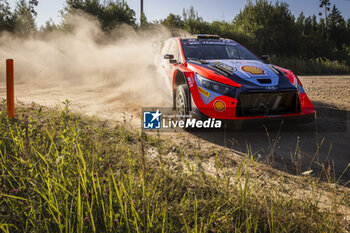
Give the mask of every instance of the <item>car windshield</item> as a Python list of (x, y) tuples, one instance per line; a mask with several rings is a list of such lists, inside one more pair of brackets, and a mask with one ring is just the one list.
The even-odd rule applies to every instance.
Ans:
[(235, 42), (230, 40), (209, 40), (187, 39), (182, 39), (181, 42), (185, 58), (186, 59), (191, 60), (189, 59), (197, 60), (201, 59), (205, 60), (228, 59), (251, 60), (259, 60), (255, 55), (242, 46)]

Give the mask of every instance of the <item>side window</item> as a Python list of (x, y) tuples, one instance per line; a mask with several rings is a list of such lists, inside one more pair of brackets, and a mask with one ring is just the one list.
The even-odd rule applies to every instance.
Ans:
[(175, 51), (174, 40), (171, 40), (169, 48), (169, 52), (167, 53), (172, 54), (173, 54), (175, 59)]
[(177, 61), (182, 63), (182, 56), (181, 58), (179, 47), (178, 42), (179, 41), (175, 40), (175, 50), (174, 57)]
[(183, 61), (182, 60), (181, 56), (180, 55), (178, 44), (177, 40), (175, 39), (174, 38), (171, 42), (169, 52), (169, 54), (173, 54), (174, 55), (174, 59), (175, 59), (179, 62)]

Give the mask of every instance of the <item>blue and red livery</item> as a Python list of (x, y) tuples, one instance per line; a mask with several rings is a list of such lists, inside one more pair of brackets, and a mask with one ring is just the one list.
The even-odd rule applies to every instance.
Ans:
[(177, 37), (169, 39), (164, 42), (157, 60), (157, 70), (173, 97), (173, 104), (179, 114), (193, 114), (212, 118), (230, 120), (264, 119), (271, 118), (314, 118), (315, 108), (307, 96), (299, 79), (292, 71), (270, 64), (259, 58), (237, 42), (214, 35), (196, 35), (192, 37), (186, 38)]

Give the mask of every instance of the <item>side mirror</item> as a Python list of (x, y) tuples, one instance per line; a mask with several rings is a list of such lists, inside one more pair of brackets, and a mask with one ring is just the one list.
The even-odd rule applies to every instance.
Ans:
[(267, 61), (270, 57), (269, 55), (262, 55), (261, 57), (263, 61)]
[(177, 60), (175, 59), (169, 59), (169, 63), (172, 64), (177, 64)]
[(174, 57), (174, 55), (170, 54), (166, 54), (165, 56), (164, 54), (164, 59), (173, 59)]

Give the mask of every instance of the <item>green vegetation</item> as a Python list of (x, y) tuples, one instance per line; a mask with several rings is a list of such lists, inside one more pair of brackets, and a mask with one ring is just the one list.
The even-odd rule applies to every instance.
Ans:
[(35, 8), (38, 4), (38, 0), (30, 0), (27, 2), (24, 0), (17, 1), (15, 10), (11, 12), (11, 8), (6, 0), (0, 0), (0, 31), (15, 32), (20, 35), (28, 35), (32, 33), (36, 30), (35, 20), (36, 14)]
[[(64, 20), (68, 15), (85, 13), (96, 17), (100, 23), (103, 30), (108, 33), (122, 24), (127, 24), (137, 29), (144, 29), (161, 24), (171, 29), (174, 36), (182, 29), (191, 33), (200, 33), (217, 34), (227, 38), (233, 39), (242, 44), (258, 55), (266, 54), (277, 57), (279, 61), (287, 59), (290, 65), (292, 61), (296, 61), (289, 69), (296, 67), (295, 74), (349, 74), (350, 64), (350, 19), (344, 19), (339, 9), (329, 0), (320, 0), (320, 4), (314, 7), (320, 7), (320, 15), (324, 17), (317, 21), (316, 15), (305, 17), (303, 12), (296, 18), (291, 12), (287, 3), (278, 1), (274, 4), (266, 0), (247, 1), (245, 8), (237, 15), (233, 17), (231, 22), (222, 21), (206, 22), (193, 7), (183, 10), (182, 16), (170, 13), (167, 18), (152, 22), (147, 22), (146, 15), (142, 16), (142, 27), (136, 24), (135, 11), (124, 1), (115, 0), (111, 1), (89, 0), (66, 0), (65, 8), (61, 11)], [(67, 30), (65, 19), (61, 25), (55, 25), (51, 20), (38, 30), (35, 23), (36, 14), (35, 9), (39, 0), (19, 0), (14, 10), (10, 8), (7, 0), (0, 0), (0, 31), (7, 31), (24, 36), (30, 34), (55, 30)], [(319, 62), (322, 60), (330, 62)]]
[(117, 26), (123, 23), (135, 26), (135, 12), (130, 8), (126, 2), (115, 1), (105, 1), (102, 4), (100, 1), (92, 0), (81, 1), (73, 0), (66, 0), (66, 6), (64, 10), (64, 15), (78, 13), (81, 11), (94, 16), (100, 21), (102, 29), (106, 31), (109, 31), (113, 29)]
[(301, 59), (293, 57), (289, 58), (290, 57), (281, 57), (273, 56), (267, 61), (273, 64), (292, 70), (295, 73), (299, 75), (313, 75), (317, 74), (328, 75), (337, 75), (350, 74), (350, 67), (344, 62), (335, 61), (331, 61), (326, 58), (321, 58), (311, 59), (313, 58), (305, 59)]
[(274, 57), (271, 62), (278, 61), (277, 65), (284, 66), (282, 65), (287, 64), (286, 68), (292, 69), (297, 74), (349, 74), (350, 66), (350, 18), (346, 22), (341, 13), (334, 4), (330, 14), (327, 14), (327, 24), (324, 19), (318, 21), (315, 15), (306, 18), (302, 12), (297, 19), (291, 14), (288, 4), (283, 2), (278, 2), (274, 4), (265, 0), (258, 0), (255, 2), (249, 0), (245, 7), (239, 14), (235, 16), (232, 22), (216, 21), (210, 23), (204, 21), (193, 8), (184, 11), (183, 16), (171, 14), (165, 19), (161, 23), (171, 28), (181, 28), (192, 33), (204, 33), (217, 34), (227, 38), (231, 38), (244, 45), (258, 55), (268, 54)]
[[(7, 120), (4, 103), (0, 106), (0, 193), (0, 229), (4, 232), (339, 232), (349, 230), (343, 215), (349, 208), (350, 193), (341, 187), (323, 184), (309, 177), (296, 177), (275, 171), (255, 162), (252, 158), (234, 158), (231, 151), (218, 150), (202, 152), (198, 149), (189, 149), (161, 139), (156, 135), (142, 136), (138, 133), (127, 129), (126, 124), (117, 124), (70, 112), (69, 108), (70, 102), (66, 101), (63, 109), (48, 109), (33, 105), (29, 107), (17, 107), (17, 119)], [(212, 160), (212, 169), (204, 167)], [(327, 196), (328, 202), (321, 201)]]

